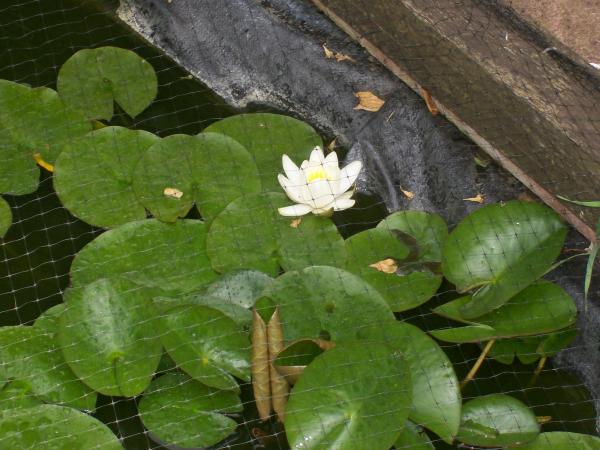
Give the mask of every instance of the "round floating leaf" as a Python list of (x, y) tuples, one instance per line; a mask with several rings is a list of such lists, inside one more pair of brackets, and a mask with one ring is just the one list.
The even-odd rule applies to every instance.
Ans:
[(254, 113), (237, 115), (215, 122), (203, 131), (221, 133), (231, 137), (243, 145), (252, 155), (257, 165), (264, 189), (278, 192), (282, 189), (277, 180), (277, 174), (283, 172), (281, 158), (286, 153), (298, 166), (304, 160), (308, 159), (310, 152), (315, 146), (323, 146), (322, 140), (315, 130), (307, 124), (291, 117), (267, 113)]
[(346, 260), (346, 252), (344, 241), (333, 222), (328, 218), (311, 215), (303, 217), (297, 226), (282, 227), (279, 236), (279, 252), (281, 265), (285, 271), (299, 270), (309, 266), (322, 265), (344, 267)]
[(388, 216), (376, 226), (380, 229), (397, 230), (407, 234), (415, 239), (419, 247), (418, 260), (422, 262), (438, 262), (442, 260), (442, 247), (448, 235), (448, 229), (446, 223), (439, 215), (422, 211), (399, 211)]
[(441, 283), (441, 276), (434, 274), (423, 267), (421, 271), (416, 271), (402, 275), (396, 274), (392, 267), (391, 273), (379, 270), (375, 266), (379, 261), (393, 260), (393, 264), (400, 265), (402, 260), (410, 256), (411, 249), (400, 240), (393, 230), (389, 230), (385, 228), (376, 228), (361, 232), (352, 236), (345, 241), (346, 250), (348, 255), (348, 266), (350, 270), (358, 275), (379, 291), (386, 299), (392, 310), (398, 312), (414, 308), (427, 301), (435, 294)]
[(435, 450), (435, 448), (429, 437), (422, 428), (416, 425), (409, 420), (405, 424), (404, 428), (401, 434), (394, 444), (394, 448), (398, 450)]
[(35, 321), (34, 326), (37, 330), (43, 333), (47, 336), (53, 338), (58, 333), (60, 317), (67, 306), (63, 303), (52, 306), (40, 315)]
[[(203, 133), (195, 137), (184, 135), (174, 135), (166, 138), (152, 146), (141, 159), (135, 171), (134, 189), (140, 202), (162, 221), (173, 221), (186, 215), (195, 202), (204, 219), (211, 220), (232, 201), (244, 194), (261, 192), (261, 185), (256, 165), (252, 157), (244, 147), (234, 140), (226, 136), (214, 133)], [(168, 195), (168, 189), (175, 189), (178, 195)]]
[(545, 433), (541, 433), (534, 441), (519, 447), (520, 450), (546, 450), (553, 449), (557, 450), (561, 449), (586, 450), (600, 450), (600, 438), (590, 435), (566, 432), (549, 432)]
[(162, 349), (156, 326), (152, 304), (152, 292), (125, 280), (124, 279), (100, 279), (84, 287), (72, 288), (65, 292), (66, 307), (60, 318), (60, 327), (58, 338), (65, 358), (75, 373), (88, 385), (104, 395), (125, 396), (134, 396), (139, 394), (148, 386), (161, 358)]
[(119, 440), (108, 427), (96, 419), (75, 409), (48, 404), (27, 408), (12, 409), (0, 412), (0, 447), (8, 449), (74, 449), (123, 450)]
[(149, 432), (163, 442), (181, 448), (203, 448), (211, 446), (222, 440), (235, 431), (238, 423), (225, 415), (227, 413), (240, 412), (243, 408), (237, 395), (230, 391), (219, 391), (201, 384), (185, 375), (180, 373), (170, 373), (155, 379), (144, 394), (139, 404), (139, 410), (142, 421)]
[(137, 200), (132, 188), (133, 171), (138, 161), (150, 146), (158, 140), (156, 136), (145, 131), (128, 129), (119, 127), (106, 127), (92, 132), (66, 148), (57, 160), (53, 180), (55, 189), (62, 203), (74, 215), (88, 223), (99, 227), (112, 228), (130, 221), (144, 219), (146, 215), (145, 209)]
[(546, 272), (559, 254), (563, 244), (567, 229), (555, 212), (545, 206), (535, 203), (512, 201), (505, 204), (493, 204), (477, 210), (462, 221), (446, 240), (443, 251), (443, 269), (445, 277), (457, 286), (458, 290), (465, 292), (479, 286), (471, 301), (461, 308), (462, 316), (471, 320), (499, 307)]
[(531, 441), (538, 437), (539, 431), (539, 425), (533, 412), (522, 402), (510, 396), (499, 394), (494, 394), (473, 399), (463, 404), (461, 427), (456, 437), (459, 441), (469, 445), (488, 447), (495, 447), (518, 446)]
[(217, 280), (207, 287), (206, 292), (208, 295), (226, 300), (245, 308), (252, 308), (256, 300), (265, 288), (273, 282), (273, 278), (262, 272), (251, 270), (241, 270), (226, 273)]
[(95, 409), (96, 394), (79, 380), (64, 359), (60, 348), (52, 337), (48, 336), (44, 331), (30, 326), (0, 327), (0, 380), (15, 380), (27, 387), (32, 394), (48, 402), (63, 404), (86, 410), (91, 410)]
[(15, 381), (11, 381), (3, 386), (0, 390), (0, 412), (11, 409), (35, 407), (43, 403), (41, 399), (31, 394), (31, 388), (27, 382)]
[(397, 322), (386, 327), (381, 327), (364, 330), (360, 337), (374, 347), (385, 346), (401, 352), (405, 358), (410, 368), (413, 394), (410, 419), (431, 430), (447, 442), (451, 443), (459, 428), (461, 415), (461, 395), (458, 381), (452, 365), (447, 356), (434, 340), (418, 328), (407, 323)]
[(94, 49), (84, 49), (77, 52), (64, 63), (59, 72), (57, 82), (57, 87), (61, 97), (65, 103), (82, 112), (90, 119), (100, 119), (111, 120), (113, 113), (113, 99), (130, 117), (135, 117), (150, 105), (157, 93), (157, 79), (154, 69), (149, 63), (132, 51), (114, 47), (101, 47)]
[(386, 347), (375, 347), (357, 343), (348, 343), (323, 353), (308, 366), (292, 390), (286, 409), (285, 428), (288, 440), (292, 449), (346, 449), (377, 450), (390, 448), (398, 437), (410, 411), (411, 394), (410, 371), (401, 354)]
[(4, 236), (12, 224), (12, 213), (9, 204), (2, 198), (0, 198), (0, 239)]
[(282, 228), (289, 226), (289, 221), (278, 215), (277, 208), (285, 205), (287, 201), (283, 194), (275, 193), (264, 193), (260, 194), (249, 194), (238, 198), (229, 204), (213, 221), (210, 227), (206, 242), (207, 251), (214, 269), (222, 273), (238, 269), (252, 269), (259, 270), (273, 276), (277, 275), (279, 271), (279, 259), (278, 255), (279, 239)]
[[(451, 342), (475, 342), (481, 340), (508, 338), (548, 333), (568, 327), (575, 322), (577, 309), (573, 300), (561, 287), (546, 281), (539, 281), (526, 288), (499, 308), (478, 318), (476, 324), (466, 327), (442, 330), (436, 330), (431, 332), (436, 338)], [(469, 297), (464, 297), (436, 308), (434, 312), (454, 320), (465, 321), (462, 306), (469, 301)], [(477, 330), (485, 330), (482, 326), (489, 329), (480, 336)]]
[(396, 320), (385, 301), (377, 291), (358, 277), (341, 269), (324, 266), (314, 266), (299, 271), (289, 272), (279, 277), (265, 290), (264, 295), (272, 299), (280, 308), (286, 342), (307, 338), (319, 338), (330, 337), (331, 341), (338, 343), (344, 340), (355, 339), (362, 328), (374, 326), (388, 326)]
[(234, 321), (218, 310), (203, 306), (185, 305), (166, 311), (161, 317), (161, 339), (166, 350), (180, 368), (194, 378), (206, 385), (221, 389), (232, 390), (240, 390), (234, 376), (244, 381), (250, 381), (250, 342), (247, 336)]
[(13, 141), (10, 137), (8, 131), (0, 128), (0, 192), (15, 195), (24, 195), (36, 191), (38, 186), (40, 173), (31, 152), (25, 147)]
[(170, 291), (187, 292), (197, 290), (215, 280), (218, 276), (211, 268), (205, 251), (206, 227), (203, 222), (196, 220), (182, 220), (170, 225), (152, 219), (130, 222), (114, 229), (107, 231), (85, 246), (76, 256), (71, 267), (71, 281), (74, 286), (81, 286), (101, 278), (124, 277), (138, 284)]

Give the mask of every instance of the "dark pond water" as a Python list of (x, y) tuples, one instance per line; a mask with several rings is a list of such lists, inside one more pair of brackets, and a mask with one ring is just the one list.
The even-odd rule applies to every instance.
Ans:
[[(151, 107), (133, 121), (120, 114), (115, 115), (113, 124), (144, 129), (164, 136), (176, 133), (195, 134), (214, 121), (237, 112), (224, 104), (222, 100), (159, 52), (141, 40), (111, 14), (117, 6), (117, 1), (25, 0), (3, 0), (0, 5), (0, 78), (38, 86), (54, 87), (58, 69), (75, 51), (84, 48), (112, 45), (133, 50), (148, 60), (157, 71), (160, 86), (158, 97)], [(0, 246), (0, 325), (29, 324), (47, 308), (61, 302), (62, 293), (69, 283), (68, 274), (73, 255), (102, 231), (77, 220), (62, 207), (53, 190), (51, 176), (44, 172), (37, 192), (24, 196), (3, 196), (12, 207), (14, 223)], [(505, 366), (487, 360), (477, 380), (469, 385), (464, 393), (467, 398), (487, 393), (504, 392), (519, 398), (532, 407), (538, 416), (552, 416), (552, 422), (545, 426), (545, 430), (563, 430), (593, 433), (595, 412), (589, 394), (573, 376), (561, 371), (544, 371), (535, 384), (530, 385), (533, 366)], [(136, 400), (100, 396), (96, 416), (110, 426), (122, 438), (126, 449), (163, 449), (146, 435), (137, 414)], [(242, 397), (248, 404), (237, 433), (223, 448), (281, 448), (285, 440), (276, 424), (258, 424), (249, 389), (245, 386)], [(335, 220), (345, 237), (370, 227), (387, 214), (382, 203), (373, 197), (359, 196), (357, 207), (335, 216)], [(465, 375), (470, 365), (479, 354), (476, 345), (459, 346), (450, 345), (444, 348), (456, 365), (460, 377)], [(435, 328), (435, 319), (426, 307), (406, 314), (406, 319), (427, 329)], [(437, 442), (436, 448), (452, 448)]]

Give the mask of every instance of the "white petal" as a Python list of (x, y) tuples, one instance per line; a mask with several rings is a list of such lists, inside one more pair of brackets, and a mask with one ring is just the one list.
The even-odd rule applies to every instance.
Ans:
[(339, 166), (338, 158), (337, 155), (335, 151), (332, 151), (327, 155), (325, 159), (325, 163), (328, 165), (332, 165), (335, 164), (335, 166)]
[(318, 165), (322, 165), (325, 161), (325, 157), (323, 153), (323, 150), (318, 146), (312, 150), (312, 151), (310, 155), (309, 162), (311, 166)]
[(300, 178), (302, 172), (296, 165), (285, 153), (282, 157), (282, 165), (285, 173), (288, 179), (294, 184), (298, 184), (297, 182)]
[(329, 216), (332, 214), (333, 210), (334, 209), (330, 206), (328, 206), (323, 208), (313, 209), (312, 212), (313, 214), (319, 216)]
[(302, 170), (304, 170), (309, 167), (309, 162), (308, 160), (304, 160), (301, 165), (300, 168)]
[(352, 189), (349, 190), (343, 193), (336, 197), (336, 202), (337, 200), (350, 199), (354, 194), (354, 190)]
[(310, 212), (313, 209), (309, 206), (304, 204), (297, 204), (289, 206), (280, 208), (278, 210), (279, 214), (283, 216), (293, 217), (297, 217), (302, 216)]
[(321, 208), (333, 202), (335, 198), (333, 193), (333, 189), (335, 184), (327, 180), (316, 180), (308, 184), (308, 188), (310, 197), (305, 199), (305, 203), (311, 202), (314, 206), (314, 208)]
[(303, 203), (302, 191), (303, 192), (302, 186), (293, 185), (292, 182), (282, 175), (280, 173), (278, 176), (278, 180), (280, 184), (286, 193), (289, 198), (293, 201), (297, 203)]
[(355, 200), (353, 199), (336, 199), (333, 203), (333, 207), (334, 211), (339, 211), (351, 208), (355, 204)]
[(359, 161), (353, 161), (341, 170), (340, 174), (340, 178), (338, 188), (336, 194), (340, 194), (346, 191), (353, 185), (357, 178), (359, 173), (362, 168), (362, 163)]

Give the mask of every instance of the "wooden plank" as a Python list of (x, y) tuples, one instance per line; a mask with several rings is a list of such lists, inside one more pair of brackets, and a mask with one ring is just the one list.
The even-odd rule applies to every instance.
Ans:
[(599, 215), (598, 210), (562, 204), (555, 195), (581, 200), (600, 199), (600, 79), (574, 55), (515, 15), (511, 10), (494, 3), (477, 0), (450, 1), (446, 0), (313, 0), (331, 19), (355, 39), (383, 64), (421, 95), (424, 88), (432, 95), (443, 114), (545, 202), (556, 210), (588, 239), (592, 241), (595, 237), (592, 227)]

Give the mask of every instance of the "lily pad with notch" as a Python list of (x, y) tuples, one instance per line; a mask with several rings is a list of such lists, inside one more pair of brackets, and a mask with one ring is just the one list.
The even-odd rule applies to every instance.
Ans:
[(178, 367), (195, 379), (208, 386), (220, 389), (239, 391), (239, 386), (234, 376), (243, 381), (250, 382), (250, 342), (248, 336), (234, 321), (218, 310), (204, 306), (196, 305), (183, 305), (169, 310), (162, 313), (160, 318), (161, 334), (161, 340), (170, 357), (177, 363)]
[[(390, 230), (382, 227), (363, 231), (350, 237), (345, 241), (348, 258), (347, 266), (350, 271), (358, 275), (375, 288), (384, 296), (393, 311), (398, 312), (414, 308), (426, 302), (435, 294), (441, 283), (441, 276), (432, 272), (428, 265), (417, 261), (419, 249), (413, 238), (397, 230)], [(388, 271), (379, 270), (376, 266), (379, 262), (392, 260), (395, 267)]]
[(550, 432), (542, 433), (533, 441), (518, 448), (524, 450), (570, 449), (585, 450), (600, 450), (600, 437), (584, 434), (568, 432), (560, 432)]
[(477, 289), (469, 302), (461, 306), (461, 315), (467, 319), (474, 319), (498, 308), (549, 270), (562, 249), (567, 229), (557, 214), (545, 206), (535, 203), (512, 201), (503, 204), (495, 204), (483, 207), (466, 217), (452, 232), (444, 244), (442, 266), (445, 277), (456, 286), (461, 293)]
[(573, 299), (559, 286), (547, 281), (538, 281), (525, 289), (502, 306), (495, 310), (478, 318), (476, 323), (466, 320), (462, 314), (463, 306), (472, 300), (468, 297), (463, 297), (443, 305), (433, 310), (436, 314), (470, 325), (464, 327), (450, 328), (431, 331), (430, 334), (443, 341), (458, 343), (471, 342), (478, 342), (493, 339), (502, 339), (543, 334), (563, 329), (572, 325), (576, 320), (577, 309)]
[(540, 427), (533, 412), (522, 402), (510, 396), (501, 394), (494, 394), (476, 398), (465, 403), (463, 407), (460, 431), (456, 435), (457, 440), (465, 444), (486, 447), (518, 447), (537, 438), (539, 434)]
[(169, 293), (184, 293), (197, 291), (215, 280), (218, 276), (212, 269), (205, 251), (206, 225), (200, 220), (182, 220), (172, 224), (166, 224), (154, 219), (130, 222), (105, 232), (85, 246), (75, 257), (70, 271), (72, 286), (83, 286), (100, 278), (123, 277), (140, 285), (164, 290)]
[(100, 279), (82, 287), (72, 287), (65, 292), (66, 307), (60, 317), (60, 327), (58, 338), (64, 357), (78, 377), (95, 390), (105, 395), (120, 396), (137, 396), (147, 388), (160, 361), (162, 350), (152, 301), (153, 291), (123, 279)]
[(268, 113), (250, 113), (237, 115), (220, 120), (207, 127), (203, 132), (214, 132), (226, 135), (236, 140), (250, 152), (256, 163), (263, 187), (267, 191), (272, 190), (278, 192), (281, 188), (277, 180), (277, 175), (282, 172), (281, 159), (282, 155), (286, 154), (297, 164), (307, 159), (312, 149), (317, 146), (323, 147), (322, 139), (310, 125), (288, 116)]
[(245, 194), (260, 192), (262, 188), (256, 165), (250, 153), (236, 141), (226, 136), (215, 133), (202, 133), (196, 136), (181, 135), (172, 135), (156, 143), (141, 158), (135, 171), (134, 180), (134, 189), (139, 200), (155, 217), (166, 222), (173, 222), (179, 217), (184, 217), (196, 203), (204, 220), (210, 221), (232, 201)]
[(112, 228), (125, 223), (146, 218), (145, 208), (138, 201), (132, 187), (134, 169), (139, 160), (150, 147), (158, 141), (158, 137), (144, 130), (131, 130), (120, 127), (107, 127), (91, 132), (81, 139), (66, 147), (56, 162), (53, 181), (55, 189), (63, 205), (75, 216), (88, 223), (99, 227)]
[(168, 373), (155, 379), (144, 393), (139, 405), (140, 418), (151, 435), (167, 445), (183, 448), (205, 448), (218, 443), (234, 432), (239, 424), (227, 414), (242, 412), (243, 407), (237, 394), (231, 391), (217, 390), (200, 383), (186, 375), (181, 373)]
[(401, 434), (394, 444), (394, 448), (398, 450), (435, 450), (435, 448), (429, 437), (423, 428), (408, 420), (405, 424)]
[(320, 355), (306, 369), (292, 390), (286, 409), (285, 428), (290, 447), (296, 449), (360, 448), (366, 450), (386, 449), (391, 447), (399, 436), (410, 412), (411, 396), (410, 370), (401, 353), (386, 347), (375, 347), (359, 342), (348, 342)]
[(113, 100), (131, 117), (135, 117), (148, 107), (156, 96), (158, 87), (156, 74), (153, 68), (147, 61), (130, 50), (107, 46), (93, 49), (82, 49), (75, 53), (64, 63), (59, 71), (57, 81), (57, 88), (63, 101), (68, 105), (82, 112), (90, 119), (110, 120), (113, 115)]

